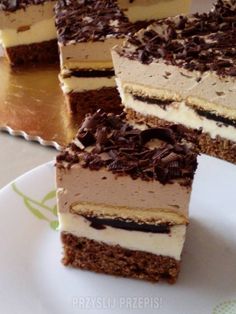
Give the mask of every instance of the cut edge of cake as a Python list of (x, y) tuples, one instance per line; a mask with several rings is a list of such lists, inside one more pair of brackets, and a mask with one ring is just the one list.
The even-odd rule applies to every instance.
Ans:
[(152, 281), (158, 281), (164, 279), (171, 283), (176, 282), (180, 269), (181, 256), (187, 226), (189, 222), (188, 209), (193, 179), (197, 164), (197, 154), (195, 144), (195, 132), (184, 135), (185, 130), (179, 129), (174, 126), (167, 128), (151, 128), (147, 130), (141, 130), (128, 124), (123, 115), (119, 116), (98, 111), (94, 115), (89, 114), (83, 122), (77, 135), (73, 141), (57, 158), (57, 193), (61, 238), (64, 250), (62, 261), (64, 265), (97, 272)]

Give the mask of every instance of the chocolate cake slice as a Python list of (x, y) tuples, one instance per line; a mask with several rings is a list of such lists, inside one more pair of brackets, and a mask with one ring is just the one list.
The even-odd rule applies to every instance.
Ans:
[(171, 14), (178, 4), (178, 13), (188, 9), (190, 1), (176, 0), (167, 1), (151, 0), (136, 0), (132, 1), (124, 0), (80, 0), (76, 1), (68, 0), (59, 0), (56, 6), (56, 23), (61, 61), (61, 72), (59, 77), (69, 110), (75, 115), (82, 110), (82, 112), (91, 112), (96, 110), (101, 107), (108, 112), (121, 112), (120, 105), (121, 101), (115, 85), (114, 73), (110, 50), (114, 46), (122, 43), (127, 34), (131, 34), (151, 23), (149, 22), (155, 15), (155, 19)]
[(13, 65), (32, 63), (45, 62), (49, 63), (58, 61), (58, 52), (56, 36), (56, 31), (54, 19), (53, 7), (56, 1), (50, 0), (0, 0), (0, 44), (2, 44), (10, 63)]
[(197, 154), (195, 150), (195, 132), (187, 132), (182, 128), (152, 128), (142, 131), (133, 127), (127, 123), (122, 115), (117, 116), (99, 111), (92, 115), (88, 114), (81, 126), (77, 135), (73, 141), (57, 158), (56, 168), (57, 184), (58, 211), (63, 249), (63, 265), (109, 274), (153, 281), (164, 279), (172, 283), (176, 282), (180, 269), (181, 255), (185, 239), (186, 228), (189, 222), (188, 209), (193, 179), (197, 164)]
[(199, 142), (202, 152), (236, 163), (236, 33), (235, 29), (236, 17), (236, 0), (219, 0), (209, 13), (177, 16), (173, 18), (167, 18), (156, 22), (132, 36), (122, 45), (116, 47), (113, 51), (113, 60), (119, 89), (123, 104), (130, 120), (150, 126), (159, 126), (171, 123), (178, 123), (188, 128), (203, 130), (199, 136)]

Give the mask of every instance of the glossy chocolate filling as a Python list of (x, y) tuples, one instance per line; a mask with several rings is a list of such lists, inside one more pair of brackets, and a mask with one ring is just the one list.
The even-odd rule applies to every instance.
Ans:
[[(210, 120), (224, 124), (226, 126), (231, 126), (236, 127), (236, 120), (231, 119), (226, 117), (221, 116), (209, 111), (205, 111), (205, 110), (199, 108), (193, 107), (194, 111), (200, 116), (204, 117)], [(172, 104), (173, 102), (174, 101), (167, 100), (163, 101), (155, 98), (151, 98), (132, 94), (133, 99), (136, 100), (144, 102), (148, 104), (154, 104), (159, 106), (163, 109), (166, 110), (166, 107)]]
[(204, 109), (197, 108), (193, 108), (197, 114), (206, 118), (210, 120), (211, 120), (222, 123), (223, 124), (226, 126), (231, 126), (236, 127), (236, 120), (233, 120), (229, 118), (221, 116), (211, 112), (203, 110)]
[(166, 107), (170, 105), (173, 101), (169, 100), (162, 100), (154, 98), (151, 98), (143, 96), (136, 95), (132, 94), (133, 99), (136, 100), (147, 103), (148, 104), (154, 104), (159, 106), (163, 109), (166, 110)]
[(79, 77), (113, 77), (115, 74), (113, 70), (74, 70), (76, 71), (71, 71), (70, 74), (66, 75), (66, 77), (72, 77), (70, 76)]
[(93, 228), (98, 230), (102, 230), (106, 228), (107, 226), (115, 228), (120, 229), (131, 231), (149, 232), (152, 233), (160, 233), (169, 234), (170, 232), (170, 227), (168, 224), (164, 223), (156, 225), (152, 224), (148, 224), (142, 223), (140, 224), (136, 222), (132, 221), (126, 221), (119, 219), (112, 219), (104, 218), (90, 217), (84, 216), (91, 224), (89, 225)]

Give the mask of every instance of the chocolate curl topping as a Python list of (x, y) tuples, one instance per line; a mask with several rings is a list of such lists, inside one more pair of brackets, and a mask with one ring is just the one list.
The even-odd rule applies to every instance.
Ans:
[[(75, 163), (80, 163), (82, 166), (91, 170), (98, 170), (103, 167), (118, 175), (129, 175), (134, 179), (140, 178), (147, 181), (153, 180), (157, 180), (164, 184), (169, 183), (176, 179), (181, 179), (181, 183), (186, 185), (190, 184), (197, 165), (196, 159), (197, 155), (193, 149), (194, 145), (195, 137), (198, 133), (194, 131), (188, 131), (183, 128), (174, 125), (170, 127), (152, 128), (143, 131), (135, 128), (127, 123), (124, 118), (124, 114), (117, 116), (113, 114), (107, 114), (101, 111), (97, 111), (96, 113), (87, 115), (80, 128), (76, 138), (72, 144), (63, 152), (58, 157), (57, 161), (61, 163), (64, 161), (70, 166)], [(158, 141), (153, 143), (153, 148), (149, 147), (147, 143), (156, 138)], [(80, 141), (84, 147), (75, 145), (76, 139)], [(186, 143), (185, 138), (191, 139), (192, 144)], [(92, 148), (87, 150), (88, 145)]]
[(164, 141), (168, 143), (173, 144), (175, 143), (175, 138), (174, 133), (171, 129), (165, 128), (152, 128), (144, 130), (140, 134), (140, 139), (141, 145), (145, 145), (148, 142), (153, 139), (158, 139)]
[(197, 13), (192, 15), (167, 18), (157, 21), (147, 28), (131, 36), (118, 53), (128, 58), (138, 60), (144, 64), (149, 64), (158, 60), (162, 59), (165, 63), (184, 68), (190, 71), (199, 71), (199, 78), (202, 72), (213, 71), (222, 76), (236, 76), (236, 0), (218, 0), (213, 8), (210, 12), (201, 14)]
[(63, 43), (72, 42), (104, 41), (107, 38), (124, 38), (126, 34), (131, 34), (148, 25), (151, 21), (144, 21), (133, 23), (130, 22), (128, 18), (118, 4), (117, 0), (58, 0), (55, 7), (56, 19), (56, 24), (58, 35), (58, 40)]
[(97, 125), (102, 123), (102, 121), (105, 116), (105, 114), (100, 110), (97, 111), (97, 112), (92, 115), (87, 115), (81, 126), (79, 130), (79, 132), (88, 131), (88, 130), (93, 131), (97, 128)]

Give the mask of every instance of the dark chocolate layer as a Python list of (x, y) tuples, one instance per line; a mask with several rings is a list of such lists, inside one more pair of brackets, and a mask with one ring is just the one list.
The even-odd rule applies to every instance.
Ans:
[(65, 77), (63, 78), (68, 77), (74, 76), (77, 77), (113, 77), (115, 75), (114, 70), (79, 70), (75, 71), (70, 71), (70, 73), (63, 76)]
[[(100, 111), (95, 112), (97, 113), (87, 115), (80, 128), (76, 138), (84, 147), (77, 145), (73, 141), (57, 158), (57, 166), (66, 167), (70, 167), (74, 164), (78, 163), (83, 167), (92, 170), (98, 170), (105, 167), (110, 171), (117, 175), (129, 175), (134, 179), (140, 178), (144, 180), (158, 180), (163, 184), (173, 182), (172, 180), (181, 179), (179, 182), (184, 185), (191, 184), (197, 165), (197, 156), (195, 144), (197, 131), (186, 132), (186, 128), (174, 125), (169, 128), (152, 128), (142, 131), (128, 124), (124, 119), (124, 115), (116, 116), (113, 114), (107, 114)], [(147, 146), (148, 141), (158, 140), (155, 148), (151, 148)], [(88, 152), (85, 148), (93, 146)], [(192, 142), (192, 144), (186, 142), (186, 140)]]
[(236, 33), (235, 29), (236, 21), (236, 1), (232, 0), (226, 1), (218, 0), (213, 10), (208, 13), (190, 15), (164, 19), (155, 23), (150, 27), (130, 37), (119, 53), (131, 59), (136, 59), (145, 64), (149, 64), (154, 61), (159, 59), (163, 59), (165, 63), (185, 68), (189, 70), (196, 70), (201, 72), (210, 71), (214, 71), (218, 74), (223, 76), (227, 75), (232, 76), (236, 76)]
[(233, 120), (229, 118), (221, 116), (212, 112), (204, 110), (200, 108), (193, 108), (197, 114), (206, 118), (210, 120), (212, 120), (216, 122), (219, 122), (225, 125), (226, 126), (231, 126), (236, 127), (236, 120)]
[(166, 234), (170, 233), (170, 226), (167, 224), (162, 223), (162, 224), (157, 225), (151, 224), (137, 223), (133, 221), (127, 221), (120, 219), (111, 219), (105, 218), (89, 217), (85, 216), (86, 219), (91, 222), (90, 226), (96, 229), (100, 230), (105, 229), (107, 225), (108, 226), (115, 228), (131, 231), (149, 232), (152, 233), (162, 233)]
[[(203, 117), (205, 117), (210, 120), (224, 124), (226, 126), (231, 126), (236, 127), (236, 120), (231, 119), (227, 117), (222, 116), (212, 112), (204, 110), (203, 109), (191, 106), (195, 112), (199, 115)], [(150, 104), (158, 105), (160, 107), (165, 110), (167, 106), (171, 105), (174, 102), (172, 101), (163, 101), (159, 99), (141, 96), (136, 95), (132, 95), (132, 97), (136, 100)]]
[(154, 104), (159, 106), (164, 109), (167, 109), (165, 108), (173, 102), (168, 100), (164, 101), (163, 101), (159, 99), (147, 97), (135, 95), (132, 95), (132, 97), (136, 100), (147, 103), (148, 104)]
[(27, 6), (32, 5), (39, 5), (44, 3), (45, 2), (49, 2), (54, 0), (0, 0), (0, 10), (9, 11), (9, 12), (13, 12), (19, 9), (25, 9)]

